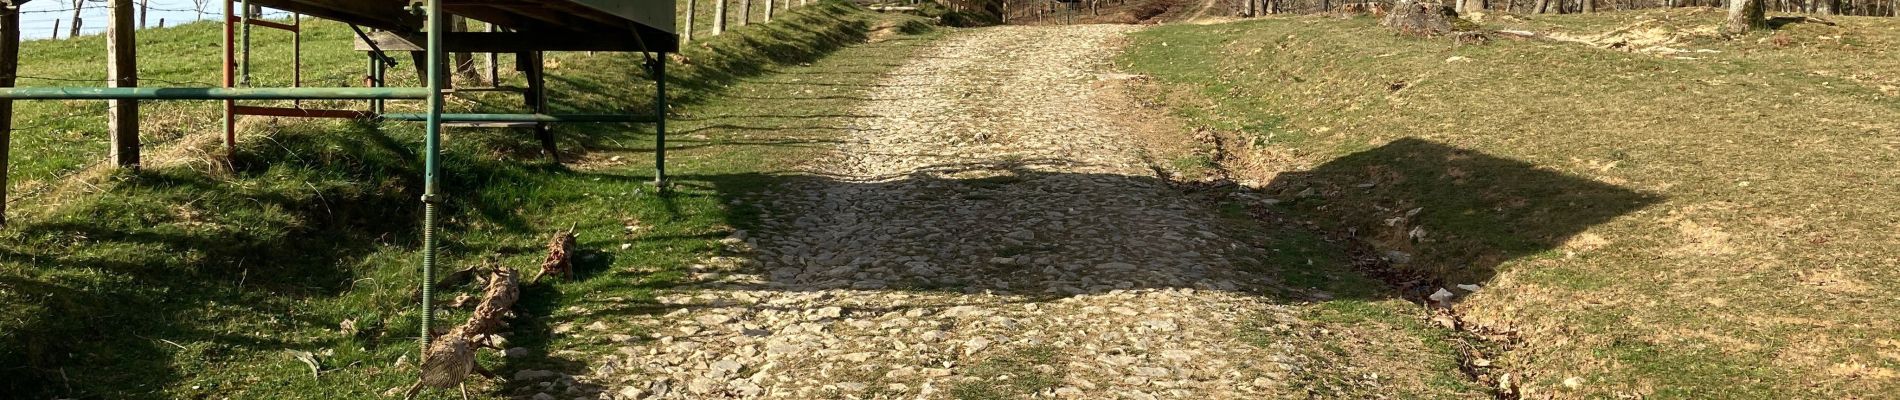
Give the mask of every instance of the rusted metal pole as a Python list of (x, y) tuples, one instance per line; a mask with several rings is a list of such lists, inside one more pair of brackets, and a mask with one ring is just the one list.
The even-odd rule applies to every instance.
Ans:
[[(302, 42), (301, 33), (301, 15), (293, 13), (292, 29), (293, 37), (293, 87), (301, 87), (301, 46)], [(294, 100), (293, 105), (301, 107), (301, 100)]]
[(241, 18), (240, 32), (242, 53), (239, 74), (239, 82), (245, 86), (251, 86), (251, 39), (252, 35), (251, 22), (254, 17), (254, 10), (247, 0), (240, 0)]
[(440, 150), (441, 122), (446, 59), (442, 39), (446, 27), (441, 6), (442, 0), (427, 0), (427, 75), (425, 84), (430, 92), (427, 107), (425, 137), (424, 193), (421, 200), (424, 204), (423, 251), (421, 286), (420, 352), (426, 363), (426, 352), (432, 338), (433, 304), (437, 242), (436, 227), (439, 199), (437, 171)]
[[(107, 36), (109, 66), (108, 70), (109, 88), (132, 88), (138, 86), (134, 10), (132, 0), (111, 0)], [(111, 145), (110, 158), (118, 167), (136, 169), (140, 163), (139, 112), (137, 99), (117, 99), (110, 101), (108, 127)]]
[(262, 100), (331, 99), (340, 100), (363, 99), (426, 99), (431, 95), (427, 88), (407, 87), (375, 88), (340, 87), (334, 88), (220, 88), (142, 87), (116, 88), (84, 87), (12, 87), (0, 89), (0, 98), (10, 99), (63, 100), (216, 100), (229, 99)]
[[(223, 25), (223, 33), (222, 88), (235, 88), (235, 35), (233, 22), (234, 0), (223, 0), (223, 16), (220, 20)], [(235, 156), (235, 101), (227, 98), (223, 103), (223, 115), (222, 124), (224, 143), (227, 161)]]
[[(18, 4), (0, 4), (0, 86), (9, 87), (15, 85), (18, 62), (18, 49), (20, 41), (19, 11)], [(12, 100), (0, 99), (0, 226), (6, 225), (6, 201), (9, 182), (8, 175), (10, 168), (10, 135), (12, 128)]]

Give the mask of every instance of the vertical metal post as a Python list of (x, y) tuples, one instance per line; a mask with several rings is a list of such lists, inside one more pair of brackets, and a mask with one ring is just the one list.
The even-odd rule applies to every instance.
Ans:
[(652, 74), (655, 84), (656, 92), (654, 105), (656, 138), (655, 159), (655, 185), (663, 189), (666, 185), (665, 165), (666, 143), (666, 122), (667, 106), (665, 67), (665, 52), (657, 52), (658, 57), (649, 61)]
[[(388, 64), (381, 58), (380, 53), (371, 53), (372, 73), (372, 87), (383, 87), (387, 85), (386, 80), (386, 75)], [(372, 112), (379, 114), (383, 113), (385, 109), (385, 100), (381, 99), (376, 99), (371, 102), (372, 108)]]
[[(138, 80), (136, 61), (136, 52), (134, 6), (132, 0), (112, 0), (109, 6), (111, 15), (108, 21), (107, 39), (109, 87), (138, 87)], [(110, 157), (117, 166), (136, 169), (140, 163), (139, 116), (137, 100), (109, 100), (109, 114), (108, 127), (111, 142)]]
[[(18, 50), (20, 39), (19, 10), (16, 4), (0, 4), (0, 86), (11, 87), (15, 85), (15, 76), (17, 72)], [(0, 99), (0, 227), (6, 224), (5, 214), (9, 171), (10, 167), (10, 135), (12, 128), (12, 100)]]
[[(223, 0), (223, 7), (223, 52), (222, 85), (227, 88), (235, 87), (235, 35), (233, 22), (234, 0)], [(228, 161), (235, 156), (235, 100), (223, 100), (223, 121), (224, 145)]]
[(239, 22), (240, 26), (242, 43), (242, 60), (240, 72), (240, 83), (246, 86), (251, 86), (251, 42), (252, 30), (250, 24), (253, 14), (253, 10), (249, 4), (249, 0), (240, 0), (242, 12), (242, 16)]
[(438, 160), (440, 151), (441, 117), (443, 109), (443, 73), (444, 61), (443, 33), (446, 28), (440, 0), (427, 0), (427, 78), (425, 84), (430, 92), (427, 102), (424, 175), (425, 185), (422, 200), (424, 206), (423, 250), (421, 289), (420, 350), (424, 358), (432, 337), (433, 307), (433, 294), (432, 287), (435, 281), (435, 271), (437, 243), (438, 189)]

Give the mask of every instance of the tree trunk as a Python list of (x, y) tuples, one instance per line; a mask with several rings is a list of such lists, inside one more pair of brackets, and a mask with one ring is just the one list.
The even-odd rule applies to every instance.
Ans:
[(75, 38), (79, 36), (82, 23), (80, 15), (84, 5), (84, 0), (74, 0), (72, 3), (72, 18), (73, 22), (70, 27), (68, 35), (69, 38)]
[(750, 10), (751, 0), (740, 0), (740, 4), (739, 15), (740, 13), (739, 25), (744, 26), (750, 23)]
[(714, 17), (712, 29), (713, 36), (721, 35), (725, 29), (726, 21), (725, 5), (728, 0), (714, 0)]
[(1592, 13), (1596, 12), (1596, 5), (1594, 0), (1579, 0), (1581, 4), (1581, 12), (1586, 13)]
[(1549, 7), (1549, 0), (1537, 0), (1533, 8), (1533, 13), (1538, 14), (1542, 14), (1546, 13)]
[(1764, 6), (1764, 0), (1730, 0), (1726, 31), (1733, 35), (1741, 35), (1756, 29), (1767, 29)]
[(1812, 0), (1815, 4), (1816, 9), (1813, 13), (1824, 15), (1832, 15), (1836, 14), (1838, 7), (1837, 0)]
[[(456, 71), (460, 74), (467, 80), (477, 82), (482, 81), (482, 77), (474, 60), (472, 53), (455, 53), (452, 58)], [(451, 32), (469, 32), (467, 20), (464, 17), (450, 15), (448, 23)]]

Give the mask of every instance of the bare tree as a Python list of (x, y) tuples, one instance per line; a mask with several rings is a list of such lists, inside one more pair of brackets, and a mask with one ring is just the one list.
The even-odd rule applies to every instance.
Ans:
[(84, 4), (84, 0), (73, 0), (72, 3), (72, 19), (73, 23), (71, 24), (68, 36), (70, 38), (79, 36), (81, 28), (82, 22), (80, 15)]
[(193, 19), (195, 20), (202, 19), (207, 12), (206, 9), (210, 4), (210, 0), (192, 0), (194, 11), (195, 9), (196, 14)]
[(1733, 35), (1741, 35), (1755, 29), (1767, 29), (1764, 0), (1730, 0), (1730, 4), (1726, 28), (1727, 32)]

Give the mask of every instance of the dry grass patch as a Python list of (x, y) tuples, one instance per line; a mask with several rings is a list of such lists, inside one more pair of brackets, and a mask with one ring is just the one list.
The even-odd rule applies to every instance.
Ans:
[(1900, 336), (1896, 271), (1900, 197), (1890, 183), (1899, 181), (1900, 107), (1892, 77), (1900, 76), (1899, 29), (1890, 18), (1834, 17), (1838, 25), (1790, 24), (1777, 31), (1731, 41), (1697, 36), (1697, 28), (1719, 24), (1719, 13), (1687, 9), (1586, 15), (1489, 18), (1490, 27), (1600, 38), (1670, 37), (1662, 46), (1709, 51), (1664, 55), (1549, 40), (1506, 40), (1479, 47), (1393, 37), (1368, 19), (1280, 18), (1201, 26), (1171, 26), (1143, 32), (1124, 62), (1176, 90), (1163, 95), (1179, 115), (1249, 145), (1236, 150), (1238, 180), (1264, 182), (1283, 212), (1408, 258), (1396, 267), (1421, 275), (1429, 285), (1480, 284), (1484, 290), (1458, 299), (1470, 323), (1518, 334), (1522, 345), (1498, 361), (1525, 397), (1781, 398), (1850, 396), (1900, 391), (1890, 374), (1900, 363), (1878, 339)]

